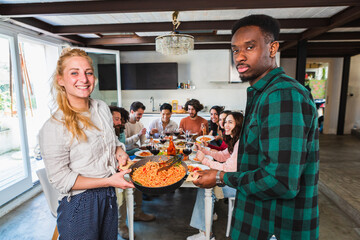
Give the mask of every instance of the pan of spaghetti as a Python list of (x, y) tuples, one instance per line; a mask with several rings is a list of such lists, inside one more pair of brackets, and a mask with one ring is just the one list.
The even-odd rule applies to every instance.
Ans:
[(183, 162), (176, 164), (167, 170), (157, 172), (159, 168), (162, 167), (161, 163), (165, 161), (169, 160), (169, 156), (159, 155), (161, 156), (155, 156), (147, 157), (137, 162), (131, 166), (130, 180), (134, 183), (135, 187), (142, 192), (148, 194), (161, 194), (171, 192), (175, 190), (180, 187), (186, 178), (188, 169), (186, 163)]

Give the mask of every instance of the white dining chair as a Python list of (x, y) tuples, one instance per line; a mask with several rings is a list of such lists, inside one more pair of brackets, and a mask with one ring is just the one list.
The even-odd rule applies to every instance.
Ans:
[[(45, 168), (43, 168), (38, 170), (37, 169), (36, 173), (38, 177), (44, 193), (48, 205), (52, 214), (55, 218), (57, 217), (58, 199), (59, 194), (58, 194), (57, 190), (52, 187), (48, 179), (47, 174)], [(58, 233), (57, 226), (55, 226), (54, 232), (52, 238), (52, 240), (54, 240), (58, 239)]]
[(232, 215), (234, 207), (235, 201), (235, 197), (229, 197), (228, 200), (228, 217), (226, 233), (226, 237), (229, 237), (231, 225)]

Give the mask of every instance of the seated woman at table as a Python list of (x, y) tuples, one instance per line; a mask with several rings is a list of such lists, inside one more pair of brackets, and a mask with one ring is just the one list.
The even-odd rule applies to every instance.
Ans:
[(212, 107), (211, 108), (209, 112), (210, 113), (209, 128), (209, 135), (213, 136), (216, 138), (214, 140), (209, 143), (216, 146), (220, 146), (222, 141), (222, 135), (221, 131), (219, 127), (219, 118), (220, 114), (224, 109), (224, 107), (221, 107), (216, 105)]
[[(238, 112), (230, 112), (226, 118), (224, 126), (225, 128), (225, 132), (224, 141), (228, 144), (228, 148), (226, 150), (214, 152), (215, 151), (207, 150), (196, 143), (198, 150), (196, 157), (201, 163), (211, 168), (227, 172), (237, 172), (237, 155), (238, 151), (239, 139), (240, 134), (243, 120), (243, 115)], [(205, 215), (205, 207), (204, 205), (205, 189), (199, 188), (197, 192), (197, 196), (192, 215), (190, 226), (199, 229), (200, 233), (188, 237), (187, 240), (200, 240), (205, 239), (205, 221), (204, 223)], [(222, 187), (224, 198), (235, 197), (236, 189), (227, 186)], [(217, 161), (211, 160), (204, 156), (209, 155), (218, 160)], [(213, 204), (215, 199), (213, 194)], [(215, 237), (211, 237), (210, 239), (215, 239)], [(213, 215), (211, 212), (211, 216)]]
[(224, 140), (223, 141), (224, 131), (224, 125), (225, 119), (227, 116), (231, 111), (227, 110), (223, 110), (225, 111), (220, 112), (219, 117), (219, 126), (218, 134), (215, 138), (215, 140), (221, 141), (221, 142), (220, 146), (217, 146), (210, 143), (204, 142), (203, 141), (204, 146), (214, 149), (218, 151), (222, 151), (228, 148), (228, 146)]

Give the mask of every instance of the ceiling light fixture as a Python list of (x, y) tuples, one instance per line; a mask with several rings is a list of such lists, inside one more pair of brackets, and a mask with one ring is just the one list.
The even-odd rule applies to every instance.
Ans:
[(184, 34), (180, 34), (176, 29), (179, 27), (180, 23), (177, 18), (178, 18), (179, 11), (175, 11), (172, 16), (173, 20), (172, 19), (173, 27), (173, 31), (169, 34), (164, 35), (156, 37), (156, 51), (161, 53), (165, 55), (178, 55), (187, 54), (189, 50), (193, 50), (194, 48), (194, 37), (190, 35)]

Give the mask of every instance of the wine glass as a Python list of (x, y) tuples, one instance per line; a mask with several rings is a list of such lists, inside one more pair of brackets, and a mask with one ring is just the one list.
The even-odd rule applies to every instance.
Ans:
[(166, 140), (165, 136), (163, 132), (161, 132), (160, 137), (160, 143), (163, 144), (167, 141)]
[(187, 156), (191, 154), (192, 152), (192, 148), (193, 144), (194, 143), (190, 144), (192, 142), (186, 142), (185, 146), (187, 147), (183, 149), (183, 154)]
[(171, 134), (172, 133), (168, 130), (166, 130), (165, 133), (166, 136), (170, 136)]
[(160, 154), (159, 153), (160, 151), (158, 146), (159, 145), (155, 144), (151, 146), (153, 147), (150, 148), (150, 152), (154, 155)]
[(174, 135), (177, 136), (179, 136), (180, 133), (179, 128), (176, 128), (174, 131)]

